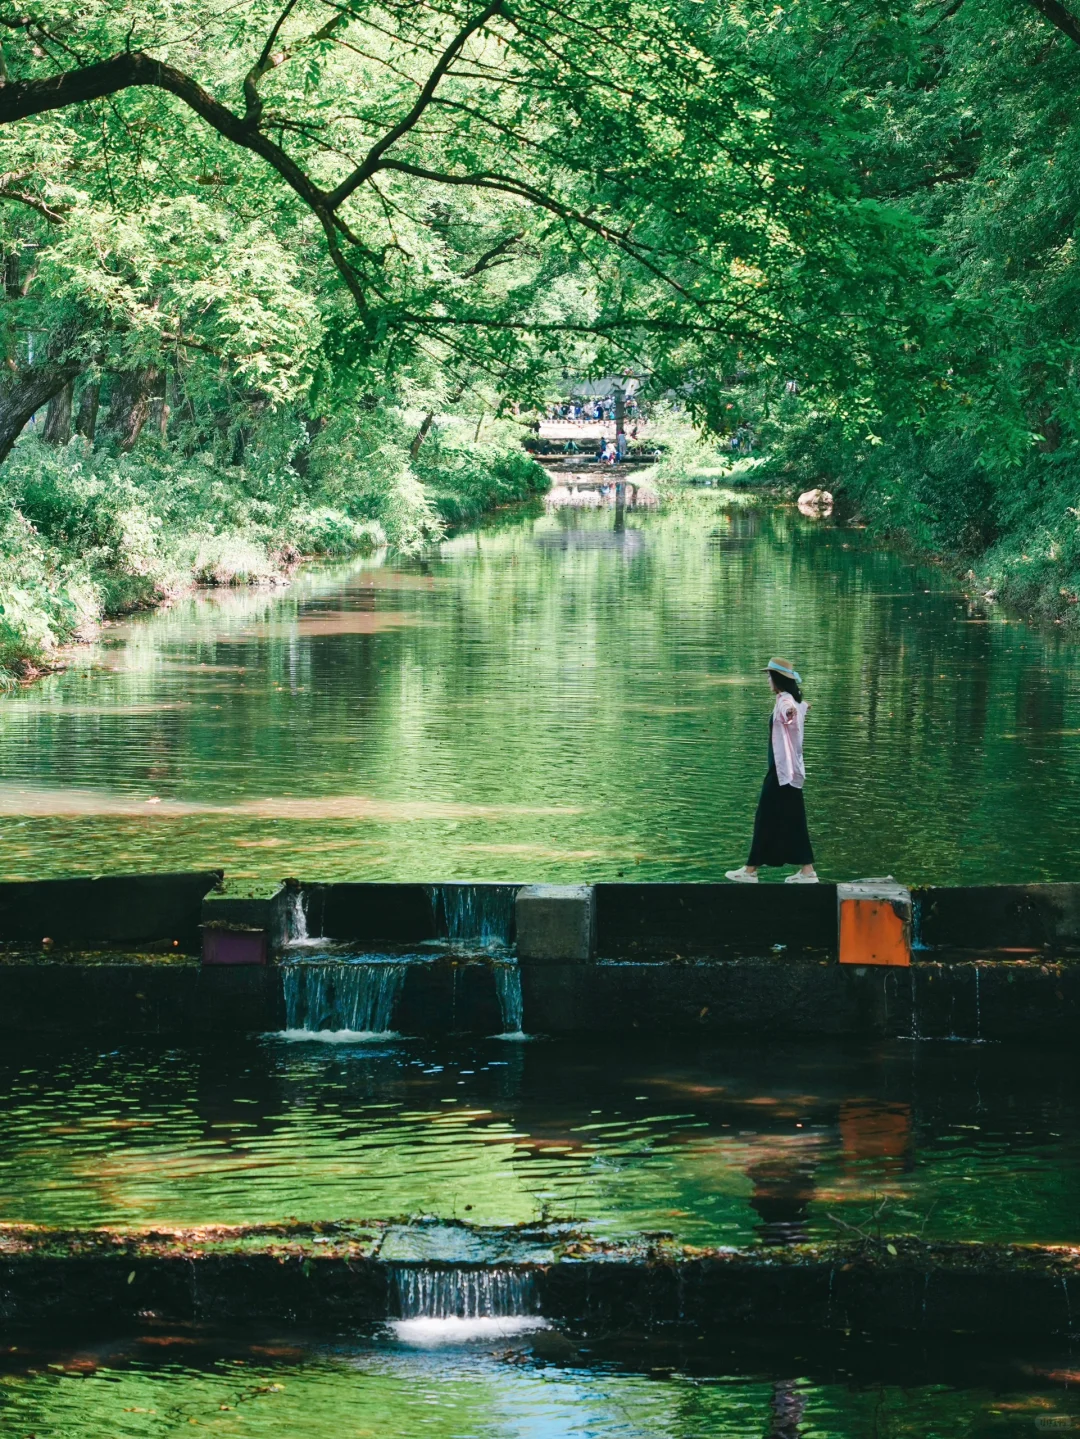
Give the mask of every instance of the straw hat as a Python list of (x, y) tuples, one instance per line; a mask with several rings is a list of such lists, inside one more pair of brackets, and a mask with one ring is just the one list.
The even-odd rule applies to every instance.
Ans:
[(780, 657), (774, 657), (769, 660), (765, 670), (774, 672), (793, 680), (798, 684), (801, 684), (801, 677), (796, 671), (790, 662)]

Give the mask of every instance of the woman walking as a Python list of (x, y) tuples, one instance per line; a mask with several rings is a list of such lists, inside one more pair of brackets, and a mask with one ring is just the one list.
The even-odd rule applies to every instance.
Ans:
[(803, 759), (803, 737), (805, 716), (809, 707), (802, 699), (800, 677), (788, 661), (774, 656), (765, 668), (776, 699), (770, 723), (769, 765), (756, 812), (750, 855), (744, 867), (726, 872), (726, 878), (736, 882), (757, 883), (759, 867), (795, 864), (801, 867), (786, 879), (786, 883), (817, 883), (802, 791), (805, 778)]

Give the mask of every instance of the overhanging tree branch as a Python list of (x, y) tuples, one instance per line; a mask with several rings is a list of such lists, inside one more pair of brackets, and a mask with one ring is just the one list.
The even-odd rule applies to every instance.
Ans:
[(315, 212), (327, 209), (327, 197), (283, 149), (213, 97), (192, 78), (176, 68), (137, 50), (39, 80), (11, 81), (0, 87), (0, 125), (108, 96), (136, 86), (156, 87), (175, 95), (231, 143), (254, 152), (269, 163)]
[[(392, 171), (436, 184), (502, 192), (556, 216), (561, 222), (592, 233), (624, 253), (703, 315), (711, 308), (647, 252), (652, 248), (635, 240), (629, 228), (614, 226), (561, 200), (546, 188), (495, 171), (461, 175), (433, 170), (390, 156), (391, 147), (417, 127), (437, 96), (438, 87), (463, 53), (468, 41), (503, 10), (504, 0), (491, 0), (461, 26), (438, 56), (409, 111), (374, 143), (366, 156), (335, 189), (323, 189), (291, 155), (260, 128), (262, 103), (257, 91), (260, 79), (291, 52), (274, 48), (282, 27), (294, 8), (296, 0), (287, 0), (244, 82), (246, 114), (237, 114), (184, 72), (137, 49), (45, 78), (0, 82), (0, 125), (113, 95), (129, 87), (148, 86), (171, 93), (231, 144), (258, 155), (278, 173), (317, 218), (325, 234), (329, 255), (360, 310), (367, 311), (366, 292), (380, 290), (376, 273), (369, 273), (374, 254), (362, 243), (339, 210), (356, 189), (380, 172)], [(329, 37), (332, 29), (346, 19), (345, 7), (341, 7), (328, 23), (304, 41)], [(460, 278), (473, 278), (501, 257), (501, 247)], [(0, 17), (0, 24), (18, 29), (34, 23)], [(475, 323), (491, 329), (493, 321), (478, 318)], [(599, 333), (594, 326), (581, 326), (580, 333)], [(343, 247), (343, 242), (355, 247), (351, 255)], [(1032, 0), (1052, 5), (1057, 0)]]
[(534, 187), (506, 176), (484, 173), (462, 176), (430, 170), (401, 161), (383, 160), (381, 168), (442, 184), (492, 190), (514, 195), (561, 218), (570, 220), (614, 245), (694, 305), (700, 307), (700, 301), (644, 254), (643, 247), (635, 243), (626, 231), (616, 229), (573, 209)]
[(273, 47), (283, 25), (296, 4), (296, 0), (289, 0), (271, 30), (259, 59), (247, 74), (243, 83), (245, 102), (245, 121), (254, 128), (258, 126), (262, 116), (263, 102), (257, 88), (264, 75), (287, 61), (301, 45), (329, 39), (335, 29), (345, 22), (346, 16), (339, 14), (333, 16), (325, 25), (290, 48), (275, 53)]
[(439, 84), (470, 37), (478, 31), (502, 8), (503, 0), (491, 0), (485, 10), (462, 27), (434, 65), (411, 110), (373, 146), (362, 164), (329, 194), (329, 207), (334, 210), (381, 167), (382, 158), (387, 150), (414, 127), (430, 104)]
[(1031, 4), (1052, 24), (1076, 44), (1080, 46), (1080, 21), (1073, 15), (1057, 0), (1030, 0)]

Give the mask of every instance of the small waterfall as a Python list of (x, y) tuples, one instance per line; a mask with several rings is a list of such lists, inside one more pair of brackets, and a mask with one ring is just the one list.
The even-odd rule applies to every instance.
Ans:
[(303, 891), (298, 888), (288, 890), (286, 901), (286, 944), (303, 945), (309, 941), (306, 909)]
[(548, 1327), (547, 1321), (536, 1312), (536, 1296), (532, 1274), (526, 1270), (507, 1268), (439, 1268), (401, 1265), (394, 1268), (393, 1295), (400, 1318), (390, 1324), (399, 1341), (424, 1347), (506, 1337)]
[(508, 946), (513, 932), (514, 912), (518, 885), (449, 883), (426, 887), (433, 907), (437, 935), (456, 943), (478, 945), (482, 947)]
[(535, 1290), (531, 1271), (508, 1268), (458, 1268), (450, 1269), (402, 1265), (395, 1268), (395, 1296), (399, 1313), (402, 1319), (501, 1319), (523, 1317), (535, 1313)]
[(395, 1006), (405, 979), (407, 964), (382, 961), (295, 962), (282, 965), (288, 1031), (312, 1033), (326, 1032), (385, 1033), (390, 1031)]
[(492, 966), (500, 1011), (503, 1034), (507, 1036), (523, 1036), (523, 1000), (520, 967), (515, 963), (497, 962)]
[(296, 949), (325, 947), (327, 942), (323, 936), (309, 934), (308, 894), (300, 888), (290, 888), (286, 897), (285, 922), (285, 948)]

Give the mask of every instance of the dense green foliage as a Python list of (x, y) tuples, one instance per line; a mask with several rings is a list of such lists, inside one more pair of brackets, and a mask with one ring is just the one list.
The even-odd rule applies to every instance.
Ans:
[(438, 534), (446, 523), (470, 519), (489, 507), (528, 496), (546, 483), (545, 472), (521, 451), (514, 426), (502, 424), (481, 445), (464, 447), (452, 424), (439, 426), (412, 470), (401, 424), (388, 417), (382, 427), (338, 435), (330, 426), (311, 446), (310, 463), (303, 477), (285, 463), (275, 469), (221, 465), (211, 450), (186, 455), (159, 439), (143, 441), (136, 453), (119, 453), (76, 436), (63, 449), (29, 436), (18, 444), (0, 474), (4, 528), (0, 536), (0, 585), (5, 610), (0, 617), (0, 667), (14, 675), (43, 663), (58, 643), (93, 632), (100, 617), (159, 602), (196, 583), (219, 584), (275, 581), (302, 555), (362, 553), (392, 540), (405, 546)]
[(538, 483), (499, 416), (551, 394), (561, 372), (648, 371), (656, 393), (677, 390), (698, 423), (720, 433), (754, 415), (785, 480), (847, 490), (865, 514), (926, 548), (970, 558), (1029, 602), (1080, 592), (1076, 504), (1076, 222), (1080, 183), (1074, 97), (1080, 72), (1080, 27), (1052, 0), (847, 5), (809, 0), (787, 6), (588, 0), (569, 13), (551, 0), (288, 3), (64, 0), (43, 10), (0, 16), (0, 229), (5, 294), (0, 307), (0, 461), (35, 414), (36, 429), (1, 470), (5, 655), (40, 653), (95, 612), (149, 599), (195, 577), (259, 577), (297, 553), (389, 540), (407, 544)]
[(779, 473), (800, 489), (820, 484), (845, 494), (868, 519), (929, 551), (975, 566), (978, 580), (1029, 607), (1067, 615), (1080, 591), (1080, 393), (1076, 381), (1080, 350), (1080, 261), (1076, 246), (1080, 193), (1080, 120), (1075, 102), (1080, 76), (1080, 27), (1055, 29), (1034, 5), (965, 2), (959, 5), (795, 6), (777, 25), (808, 57), (808, 80), (850, 119), (853, 154), (881, 201), (908, 214), (921, 230), (934, 281), (906, 302), (935, 316), (922, 352), (912, 355), (901, 397), (891, 396), (869, 424), (854, 428), (811, 373), (798, 400), (758, 387), (752, 401)]
[[(6, 274), (0, 317), (0, 460), (33, 413), (58, 446), (75, 426), (94, 448), (65, 448), (63, 465), (28, 452), (8, 463), (12, 584), (24, 569), (41, 601), (30, 627), (25, 604), (8, 606), (9, 649), (20, 634), (59, 634), (82, 607), (160, 592), (175, 574), (259, 574), (276, 552), (347, 540), (369, 521), (403, 543), (537, 483), (490, 417), (545, 397), (562, 370), (649, 369), (657, 389), (680, 385), (700, 420), (723, 423), (723, 380), (750, 356), (770, 374), (813, 369), (856, 418), (872, 403), (870, 378), (887, 372), (915, 331), (900, 302), (925, 269), (907, 220), (865, 193), (839, 130), (807, 121), (809, 95), (796, 51), (756, 43), (741, 12), (593, 0), (569, 13), (547, 0), (498, 0), (474, 11), (456, 0), (342, 6), (321, 0), (123, 4), (66, 0), (43, 11), (2, 16), (0, 235)], [(43, 548), (39, 561), (17, 556), (20, 542)]]

